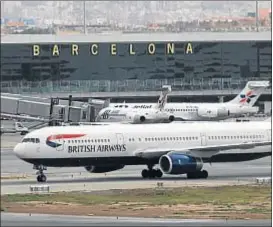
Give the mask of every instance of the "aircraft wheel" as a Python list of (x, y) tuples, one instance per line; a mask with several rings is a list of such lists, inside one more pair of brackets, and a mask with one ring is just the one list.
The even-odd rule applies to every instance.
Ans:
[(41, 182), (46, 182), (47, 179), (45, 175), (41, 175)]
[(37, 181), (40, 182), (46, 182), (47, 179), (45, 175), (38, 175), (37, 177)]
[(199, 171), (195, 172), (187, 173), (187, 178), (190, 179), (206, 179), (208, 176), (208, 172), (205, 170), (201, 171)]
[(191, 173), (187, 173), (187, 178), (190, 179), (195, 179), (196, 176), (195, 173), (189, 172)]
[(204, 170), (200, 173), (202, 173), (202, 178), (206, 179), (207, 177), (208, 179), (208, 172), (205, 170)]
[(152, 179), (156, 177), (156, 170), (152, 169), (150, 170), (148, 170), (149, 178)]
[(148, 178), (149, 174), (148, 170), (146, 169), (142, 170), (142, 174), (141, 172), (143, 178), (146, 179), (144, 178)]
[(162, 171), (159, 169), (157, 169), (156, 172), (156, 177), (161, 178), (163, 175)]

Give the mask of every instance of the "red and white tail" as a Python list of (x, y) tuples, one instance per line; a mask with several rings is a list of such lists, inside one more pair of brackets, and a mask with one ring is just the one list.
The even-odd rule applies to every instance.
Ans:
[(249, 107), (253, 106), (260, 96), (270, 85), (269, 81), (249, 81), (246, 85), (244, 89), (232, 100), (227, 103), (242, 105), (240, 106), (249, 106)]

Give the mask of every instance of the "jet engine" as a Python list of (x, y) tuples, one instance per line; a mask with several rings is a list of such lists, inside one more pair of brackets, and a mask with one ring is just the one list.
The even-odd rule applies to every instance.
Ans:
[(132, 123), (138, 124), (141, 123), (157, 123), (166, 122), (168, 123), (174, 121), (175, 119), (174, 115), (171, 114), (167, 112), (161, 111), (150, 111), (140, 112), (140, 111), (138, 112), (128, 113), (126, 117), (126, 120)]
[(202, 169), (203, 165), (202, 159), (182, 154), (168, 154), (161, 156), (161, 157), (159, 161), (159, 165), (163, 173), (168, 174), (176, 175), (189, 173), (199, 171)]
[(169, 119), (168, 117), (169, 122), (171, 122), (175, 120), (175, 119), (174, 115), (169, 115)]
[(103, 165), (99, 166), (86, 166), (85, 168), (88, 172), (93, 173), (104, 173), (113, 171), (118, 170), (124, 168), (124, 165)]
[(218, 108), (212, 108), (214, 107), (208, 108), (204, 107), (200, 107), (197, 112), (200, 117), (209, 118), (215, 118), (220, 117), (218, 118), (228, 117), (230, 115), (230, 111), (224, 107)]
[(146, 121), (146, 116), (144, 116), (144, 114), (137, 113), (133, 112), (128, 113), (126, 115), (126, 119), (125, 117), (126, 121), (127, 121), (131, 123), (142, 123)]

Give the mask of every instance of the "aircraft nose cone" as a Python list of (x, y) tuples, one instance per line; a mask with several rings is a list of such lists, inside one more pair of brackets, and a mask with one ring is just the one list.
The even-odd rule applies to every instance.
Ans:
[(20, 158), (22, 157), (22, 152), (23, 152), (21, 144), (17, 144), (14, 148), (13, 151), (16, 156)]

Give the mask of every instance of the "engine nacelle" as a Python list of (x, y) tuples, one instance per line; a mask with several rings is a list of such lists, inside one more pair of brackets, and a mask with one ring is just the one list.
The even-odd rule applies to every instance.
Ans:
[(168, 120), (171, 122), (175, 120), (175, 116), (174, 115), (170, 115)]
[(88, 172), (93, 173), (104, 173), (113, 171), (118, 170), (124, 168), (124, 165), (105, 165), (101, 166), (88, 166), (84, 167)]
[(230, 116), (230, 111), (224, 107), (218, 108), (212, 108), (200, 107), (199, 109), (198, 107), (198, 112), (197, 112), (200, 117), (210, 118), (214, 118), (219, 117), (219, 118), (223, 117), (227, 117)]
[(146, 116), (145, 118), (144, 114), (134, 113), (135, 112), (131, 113), (127, 113), (126, 116), (126, 121), (130, 122), (131, 123), (142, 123), (146, 121)]
[(203, 163), (201, 158), (194, 157), (182, 154), (173, 154), (167, 155), (169, 154), (161, 156), (161, 157), (159, 161), (159, 165), (163, 173), (168, 174), (176, 175), (179, 174), (184, 174), (201, 170), (203, 166)]
[(144, 113), (140, 112), (134, 113), (128, 113), (126, 117), (126, 120), (132, 123), (156, 123), (167, 122), (171, 122), (175, 120), (175, 119), (174, 115), (167, 113), (169, 112), (159, 111), (148, 111)]

